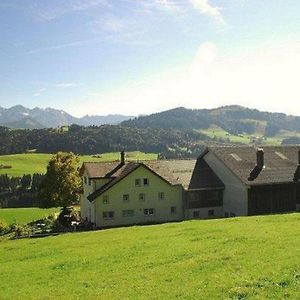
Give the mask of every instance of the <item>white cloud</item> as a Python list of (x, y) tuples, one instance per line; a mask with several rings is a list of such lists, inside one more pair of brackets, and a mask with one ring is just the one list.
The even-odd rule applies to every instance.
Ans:
[(81, 104), (74, 105), (72, 112), (78, 115), (96, 113), (100, 114), (117, 113), (130, 114), (144, 114), (182, 106), (193, 108), (211, 108), (231, 104), (237, 104), (269, 111), (280, 111), (300, 115), (300, 91), (298, 81), (300, 77), (300, 41), (293, 40), (279, 43), (269, 42), (247, 53), (224, 56), (213, 43), (205, 43), (201, 45), (189, 65), (179, 69), (170, 70), (154, 77), (136, 81), (110, 92), (92, 91), (93, 95), (89, 95)]
[(221, 9), (217, 7), (211, 5), (208, 0), (189, 0), (189, 2), (193, 5), (195, 9), (199, 10), (201, 13), (214, 18), (221, 22), (221, 23), (225, 24), (224, 18), (223, 17), (221, 13)]
[(46, 88), (42, 88), (40, 89), (33, 94), (34, 97), (38, 97), (47, 90)]
[(75, 83), (59, 83), (54, 85), (54, 86), (58, 88), (65, 88), (76, 87), (79, 85)]

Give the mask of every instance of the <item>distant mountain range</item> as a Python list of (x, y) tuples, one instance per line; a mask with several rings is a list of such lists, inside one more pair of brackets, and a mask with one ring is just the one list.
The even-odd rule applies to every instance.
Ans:
[(29, 129), (52, 128), (68, 125), (75, 124), (85, 126), (95, 125), (97, 126), (105, 124), (115, 125), (134, 117), (128, 116), (115, 114), (104, 116), (85, 116), (81, 118), (77, 118), (69, 114), (64, 111), (51, 108), (42, 109), (37, 107), (32, 109), (27, 108), (21, 105), (17, 105), (10, 108), (6, 108), (0, 107), (0, 125), (5, 126), (10, 128)]
[[(77, 118), (61, 110), (50, 108), (43, 109), (39, 108), (29, 109), (21, 105), (18, 105), (7, 109), (0, 107), (0, 125), (12, 128), (30, 128), (28, 129), (54, 128), (66, 125), (76, 124), (83, 126), (88, 126), (92, 125), (99, 126), (104, 124), (113, 125), (119, 124), (124, 127), (144, 129), (173, 129), (181, 131), (195, 131), (217, 141), (234, 142), (237, 136), (243, 136), (250, 139), (242, 142), (247, 142), (257, 139), (269, 138), (267, 142), (272, 143), (278, 143), (285, 139), (292, 143), (299, 142), (300, 136), (300, 117), (287, 115), (283, 113), (277, 113), (263, 112), (256, 109), (251, 109), (236, 105), (226, 106), (213, 109), (189, 109), (181, 107), (149, 115), (136, 117), (120, 115), (94, 116), (85, 116), (81, 118)], [(275, 138), (278, 140), (270, 140), (270, 138)], [(263, 143), (267, 141), (259, 141)]]

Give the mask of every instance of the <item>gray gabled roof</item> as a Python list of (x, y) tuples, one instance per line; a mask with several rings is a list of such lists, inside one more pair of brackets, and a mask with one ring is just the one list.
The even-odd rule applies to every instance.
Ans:
[(298, 153), (300, 146), (267, 146), (263, 147), (264, 153), (264, 162), (265, 167), (258, 172), (257, 176), (253, 180), (249, 180), (250, 173), (253, 171), (256, 165), (256, 153), (257, 149), (255, 147), (245, 146), (225, 146), (221, 147), (208, 147), (205, 152), (203, 152), (202, 157), (205, 157), (207, 152), (211, 152), (221, 161), (243, 182), (249, 185), (286, 183), (293, 182), (298, 163)]
[[(93, 174), (92, 178), (102, 178), (104, 177), (112, 179), (110, 181), (90, 195), (88, 196), (88, 200), (92, 201), (123, 179), (129, 174), (136, 169), (141, 166), (143, 166), (152, 172), (171, 185), (181, 185), (185, 188), (188, 188), (191, 180), (196, 162), (196, 160), (154, 160), (152, 161), (128, 162), (121, 166), (119, 165), (114, 165), (110, 163), (103, 163), (93, 164), (91, 169), (89, 164), (84, 166), (89, 174)], [(103, 168), (103, 170), (96, 170), (98, 166), (98, 168)], [(97, 177), (96, 175), (102, 175)]]

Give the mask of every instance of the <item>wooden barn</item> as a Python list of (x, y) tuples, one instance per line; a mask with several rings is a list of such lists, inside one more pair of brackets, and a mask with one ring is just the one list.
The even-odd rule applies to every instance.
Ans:
[[(222, 194), (219, 199), (222, 198), (223, 210), (223, 216), (255, 215), (300, 211), (300, 146), (286, 146), (266, 147), (257, 149), (253, 147), (241, 146), (231, 147), (209, 147), (198, 157), (199, 173), (206, 174), (209, 167), (209, 172), (214, 174), (212, 179), (212, 175), (208, 175), (198, 181), (198, 185), (205, 187), (205, 179), (211, 182), (215, 182), (215, 187), (219, 187)], [(220, 188), (223, 183), (224, 189)], [(218, 184), (216, 178), (220, 181)]]

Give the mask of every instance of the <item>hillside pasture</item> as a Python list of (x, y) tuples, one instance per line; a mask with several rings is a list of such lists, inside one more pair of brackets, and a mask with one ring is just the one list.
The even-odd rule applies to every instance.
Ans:
[[(0, 169), (0, 174), (7, 174), (11, 176), (21, 176), (25, 174), (41, 173), (42, 174), (46, 172), (46, 167), (53, 154), (29, 153), (24, 154), (4, 155), (0, 156), (0, 165), (8, 165), (12, 167), (8, 169)], [(117, 160), (121, 157), (119, 152), (113, 152), (111, 153), (105, 153), (97, 155), (86, 155), (80, 156), (80, 163), (88, 161), (97, 161), (101, 162), (106, 161), (112, 161)], [(126, 160), (142, 160), (157, 159), (157, 154), (151, 153), (145, 153), (137, 151), (126, 153)]]
[(138, 226), (90, 232), (65, 234), (55, 237), (49, 237), (41, 239), (5, 240), (0, 241), (0, 283), (1, 299), (75, 299), (300, 299), (300, 293), (300, 214), (283, 215), (192, 221), (149, 226)]
[(36, 220), (41, 219), (48, 216), (57, 213), (61, 210), (58, 208), (43, 209), (34, 207), (32, 208), (6, 208), (0, 209), (0, 220), (3, 220), (9, 225), (13, 223), (22, 224), (26, 224)]
[(262, 133), (264, 130), (264, 126), (265, 126), (264, 122), (257, 122), (258, 124), (257, 128), (257, 132), (251, 135), (247, 134), (234, 135), (228, 132), (222, 128), (218, 126), (214, 125), (206, 129), (197, 130), (212, 139), (215, 138), (221, 139), (220, 138), (229, 143), (238, 144), (253, 144), (257, 140), (258, 144), (267, 145), (271, 146), (280, 145), (283, 139), (287, 137), (294, 136), (298, 135), (290, 131), (280, 131), (277, 136), (271, 137), (265, 137)]

